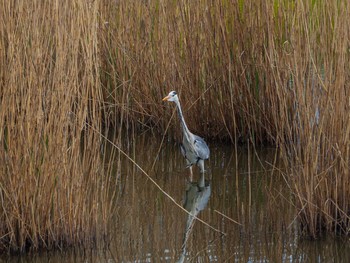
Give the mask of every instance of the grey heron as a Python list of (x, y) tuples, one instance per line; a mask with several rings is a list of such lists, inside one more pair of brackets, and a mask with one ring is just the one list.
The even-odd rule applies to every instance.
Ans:
[(183, 133), (183, 138), (181, 146), (180, 144), (181, 153), (185, 158), (187, 163), (187, 167), (190, 167), (191, 176), (192, 174), (192, 167), (195, 163), (200, 169), (201, 173), (205, 173), (204, 164), (204, 160), (209, 159), (210, 151), (204, 139), (190, 132), (185, 121), (182, 111), (178, 96), (176, 91), (171, 91), (167, 96), (163, 98), (163, 101), (175, 102), (180, 120)]

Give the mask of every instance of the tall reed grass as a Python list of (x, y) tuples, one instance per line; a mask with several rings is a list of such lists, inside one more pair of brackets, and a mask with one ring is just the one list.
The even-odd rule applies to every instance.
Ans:
[[(298, 215), (307, 236), (316, 237), (324, 230), (338, 234), (349, 234), (350, 189), (349, 170), (349, 134), (350, 130), (349, 113), (349, 49), (350, 7), (346, 1), (229, 1), (148, 1), (142, 2), (130, 0), (107, 4), (102, 18), (109, 24), (106, 30), (106, 40), (103, 44), (104, 68), (108, 75), (106, 83), (110, 91), (108, 97), (115, 106), (109, 109), (117, 121), (120, 115), (126, 115), (133, 125), (157, 126), (162, 131), (167, 125), (172, 111), (160, 105), (160, 98), (173, 88), (179, 92), (187, 120), (193, 132), (214, 139), (228, 139), (235, 143), (251, 140), (255, 143), (271, 143), (280, 147), (288, 168), (286, 178), (295, 196), (294, 202), (298, 210)], [(173, 136), (179, 136), (178, 124), (170, 127)]]
[(89, 244), (107, 232), (111, 207), (110, 189), (111, 183), (110, 173), (104, 168), (104, 161), (100, 151), (100, 136), (91, 129), (101, 130), (102, 120), (102, 91), (100, 82), (99, 31), (97, 26), (98, 14), (98, 3), (82, 1), (2, 1), (0, 11), (0, 201), (0, 251), (15, 251), (35, 250), (41, 248), (54, 248), (77, 244)]
[[(192, 131), (207, 138), (229, 140), (233, 143), (251, 141), (255, 143), (272, 143), (279, 147), (288, 167), (286, 179), (295, 196), (294, 202), (306, 234), (315, 237), (324, 230), (349, 235), (350, 188), (349, 171), (349, 52), (349, 4), (345, 1), (241, 1), (185, 1), (103, 1), (33, 1), (2, 1), (0, 11), (0, 140), (2, 148), (0, 152), (0, 194), (1, 202), (0, 225), (1, 249), (22, 250), (28, 248), (51, 247), (90, 241), (108, 228), (112, 200), (108, 197), (111, 185), (110, 170), (105, 171), (100, 153), (100, 136), (96, 132), (112, 123), (120, 130), (125, 127), (128, 132), (141, 128), (164, 131), (171, 115), (169, 109), (161, 106), (161, 97), (172, 89), (179, 91), (187, 121)], [(178, 125), (169, 127), (172, 136), (179, 136)]]

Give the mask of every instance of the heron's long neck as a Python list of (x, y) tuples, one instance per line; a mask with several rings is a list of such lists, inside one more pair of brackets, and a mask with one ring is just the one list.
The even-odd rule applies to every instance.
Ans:
[(182, 111), (180, 103), (178, 100), (175, 100), (176, 103), (179, 116), (183, 131), (185, 136), (187, 136), (191, 133), (190, 132), (185, 122), (185, 121)]

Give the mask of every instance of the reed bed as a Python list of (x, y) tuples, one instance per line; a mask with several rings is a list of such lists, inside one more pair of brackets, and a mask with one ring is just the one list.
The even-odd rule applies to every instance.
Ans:
[[(273, 144), (279, 147), (287, 165), (286, 179), (294, 195), (294, 202), (298, 210), (297, 214), (306, 235), (314, 238), (324, 231), (349, 235), (350, 196), (349, 191), (349, 98), (349, 5), (346, 1), (224, 1), (136, 1), (130, 0), (106, 4), (103, 19), (106, 23), (106, 40), (102, 45), (106, 84), (109, 93), (107, 97), (113, 106), (108, 110), (117, 122), (122, 114), (129, 116), (127, 126), (157, 127), (161, 131), (165, 130), (172, 112), (167, 106), (161, 107), (160, 98), (172, 90), (178, 90), (185, 112), (185, 117), (192, 131), (209, 139), (229, 140), (234, 143), (251, 141), (256, 144)], [(168, 132), (173, 137), (179, 137), (178, 124), (171, 126)]]
[[(100, 136), (112, 124), (120, 131), (135, 132), (141, 128), (163, 133), (166, 129), (171, 115), (169, 107), (161, 105), (161, 98), (171, 90), (179, 91), (187, 122), (193, 132), (213, 140), (229, 140), (234, 144), (250, 141), (256, 144), (273, 144), (281, 148), (281, 154), (287, 165), (286, 180), (294, 194), (294, 202), (298, 210), (297, 214), (306, 235), (316, 237), (324, 231), (349, 235), (350, 188), (349, 171), (349, 48), (349, 4), (345, 1), (241, 1), (208, 1), (135, 1), (41, 1), (32, 1), (2, 1), (0, 11), (0, 142), (3, 148), (0, 152), (0, 187), (1, 207), (0, 233), (1, 249), (21, 251), (27, 248), (54, 247), (78, 243), (88, 243), (107, 230), (112, 206), (110, 195), (112, 191), (111, 170), (105, 169)], [(178, 125), (171, 125), (167, 133), (174, 137), (179, 137)]]
[(0, 152), (0, 251), (19, 252), (30, 250), (58, 248), (78, 244), (87, 245), (92, 244), (107, 232), (111, 210), (111, 175), (104, 167), (105, 160), (101, 154), (101, 142), (99, 134), (90, 129), (101, 130), (103, 109), (101, 105), (102, 97), (99, 68), (100, 62), (98, 51), (97, 4), (84, 1), (2, 1), (0, 9)]

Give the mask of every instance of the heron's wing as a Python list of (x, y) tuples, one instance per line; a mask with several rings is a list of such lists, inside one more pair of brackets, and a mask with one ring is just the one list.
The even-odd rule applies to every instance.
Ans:
[(205, 160), (209, 158), (210, 152), (210, 151), (206, 143), (203, 138), (200, 137), (196, 135), (194, 135), (194, 146), (195, 150), (197, 153), (199, 158)]
[(187, 164), (186, 168), (190, 167), (191, 165), (192, 167), (192, 164), (190, 160), (188, 158), (186, 154), (186, 150), (183, 144), (180, 144), (180, 146), (181, 154), (185, 157)]
[(186, 155), (186, 150), (183, 144), (180, 144), (181, 155), (182, 154), (187, 160)]

